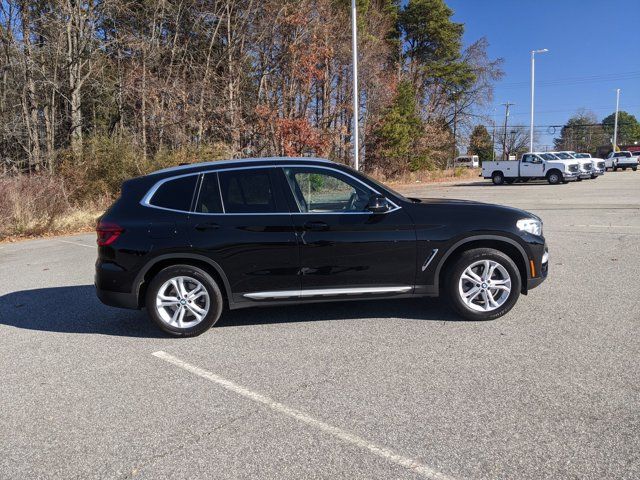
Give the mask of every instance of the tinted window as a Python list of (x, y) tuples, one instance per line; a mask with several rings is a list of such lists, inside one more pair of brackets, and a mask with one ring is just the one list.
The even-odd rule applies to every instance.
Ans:
[(221, 172), (219, 174), (222, 196), (226, 213), (269, 213), (278, 211), (275, 199), (268, 169), (258, 169), (254, 170), (240, 170)]
[(373, 192), (357, 181), (328, 170), (320, 169), (294, 168), (285, 168), (285, 174), (295, 198), (301, 212), (312, 212), (316, 213), (331, 212), (364, 211)]
[(208, 213), (223, 213), (217, 173), (209, 173), (204, 176), (199, 195), (195, 208), (195, 212)]
[(152, 205), (164, 208), (183, 211), (189, 211), (193, 197), (194, 190), (197, 178), (197, 175), (192, 175), (167, 181), (159, 187), (149, 202)]

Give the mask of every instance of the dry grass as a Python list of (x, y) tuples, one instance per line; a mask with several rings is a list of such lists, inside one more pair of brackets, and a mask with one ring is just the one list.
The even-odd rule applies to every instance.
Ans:
[(46, 175), (33, 175), (6, 178), (0, 179), (0, 241), (9, 241), (22, 238), (55, 234), (71, 233), (86, 230), (94, 227), (97, 218), (106, 205), (106, 199), (102, 202), (79, 204), (71, 201), (62, 178)]
[(477, 179), (480, 173), (480, 169), (459, 168), (454, 169), (438, 170), (424, 170), (413, 172), (409, 172), (400, 176), (389, 178), (379, 175), (374, 172), (372, 176), (382, 182), (392, 185), (399, 185), (421, 183), (440, 183), (456, 181), (467, 179)]

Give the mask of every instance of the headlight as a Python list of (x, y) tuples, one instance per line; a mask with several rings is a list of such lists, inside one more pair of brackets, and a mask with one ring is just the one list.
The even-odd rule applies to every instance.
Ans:
[(538, 235), (538, 236), (542, 235), (542, 222), (538, 220), (530, 218), (525, 219), (521, 219), (516, 222), (516, 225), (519, 230), (528, 232), (534, 235)]

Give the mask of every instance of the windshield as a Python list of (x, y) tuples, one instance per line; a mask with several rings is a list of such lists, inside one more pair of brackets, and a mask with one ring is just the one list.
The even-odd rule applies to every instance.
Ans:
[(544, 153), (539, 155), (541, 157), (545, 160), (556, 160), (559, 158), (554, 155), (555, 154), (548, 153)]
[(584, 153), (579, 153), (574, 155), (577, 158), (591, 158), (590, 154)]
[(570, 154), (563, 152), (558, 152), (560, 153), (555, 153), (554, 155), (561, 159), (572, 159), (575, 158), (570, 155)]

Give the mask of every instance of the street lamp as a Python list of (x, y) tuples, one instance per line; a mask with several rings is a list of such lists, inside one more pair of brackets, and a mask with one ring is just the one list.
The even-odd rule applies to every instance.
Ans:
[(353, 94), (353, 136), (354, 158), (354, 166), (355, 170), (359, 170), (359, 102), (358, 79), (358, 64), (357, 41), (357, 33), (356, 0), (351, 0), (352, 20), (352, 42)]
[(544, 53), (548, 52), (548, 49), (541, 49), (539, 50), (532, 50), (531, 53), (531, 111), (530, 134), (530, 147), (529, 151), (533, 153), (534, 147), (534, 136), (533, 138), (534, 130), (534, 92), (535, 70), (535, 53)]

